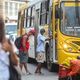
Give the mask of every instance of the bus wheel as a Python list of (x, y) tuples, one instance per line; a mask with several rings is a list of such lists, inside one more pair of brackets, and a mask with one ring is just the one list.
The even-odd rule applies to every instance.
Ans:
[(45, 52), (46, 50), (46, 57), (47, 69), (50, 71), (52, 71), (52, 63), (50, 61), (50, 54), (49, 45), (50, 44), (46, 43)]

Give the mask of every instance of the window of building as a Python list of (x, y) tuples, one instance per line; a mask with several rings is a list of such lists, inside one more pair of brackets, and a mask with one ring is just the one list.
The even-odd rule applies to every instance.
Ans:
[(15, 3), (15, 7), (14, 9), (15, 17), (18, 13), (18, 3)]
[(5, 2), (5, 14), (8, 15), (8, 2)]
[(9, 13), (11, 17), (13, 14), (13, 3), (11, 1), (10, 4), (9, 9), (10, 13)]

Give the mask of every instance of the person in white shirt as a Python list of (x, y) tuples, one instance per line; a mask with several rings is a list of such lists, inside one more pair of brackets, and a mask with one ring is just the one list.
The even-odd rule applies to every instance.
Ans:
[[(16, 62), (15, 64), (19, 63), (18, 62), (16, 58), (16, 61), (15, 60), (14, 56), (12, 55), (15, 55), (11, 53), (14, 53), (13, 49), (11, 44), (9, 44), (8, 39), (6, 39), (4, 28), (5, 24), (4, 26), (4, 21), (3, 16), (0, 15), (0, 80), (9, 80), (10, 76), (9, 71), (9, 55), (10, 53), (11, 57), (13, 57), (15, 62)], [(12, 60), (12, 58), (10, 59)]]

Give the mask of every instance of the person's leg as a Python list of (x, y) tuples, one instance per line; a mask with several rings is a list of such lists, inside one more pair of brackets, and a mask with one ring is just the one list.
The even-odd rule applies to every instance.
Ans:
[(24, 63), (24, 67), (26, 71), (27, 72), (28, 72), (27, 65), (27, 63)]
[(23, 65), (24, 64), (20, 63), (20, 68), (22, 72)]
[(42, 65), (44, 64), (40, 63), (39, 66), (39, 72), (41, 75), (42, 71), (41, 73)]
[(23, 64), (23, 57), (22, 53), (23, 55), (22, 51), (19, 51), (19, 55), (20, 63), (19, 65), (22, 72)]
[(41, 75), (42, 63), (44, 63), (44, 54), (42, 53), (38, 53), (37, 56), (37, 61), (38, 63), (35, 73), (40, 73)]
[(25, 69), (27, 74), (31, 74), (27, 68), (27, 63), (24, 63), (24, 67)]
[(35, 71), (35, 73), (39, 73), (39, 62)]
[(38, 63), (35, 73), (41, 73), (41, 65), (42, 67), (41, 63)]

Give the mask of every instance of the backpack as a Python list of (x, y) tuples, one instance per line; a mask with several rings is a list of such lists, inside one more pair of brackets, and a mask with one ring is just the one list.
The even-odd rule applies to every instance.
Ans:
[(18, 50), (19, 49), (22, 47), (21, 39), (22, 41), (22, 36), (21, 36), (17, 38), (16, 39), (14, 43)]

